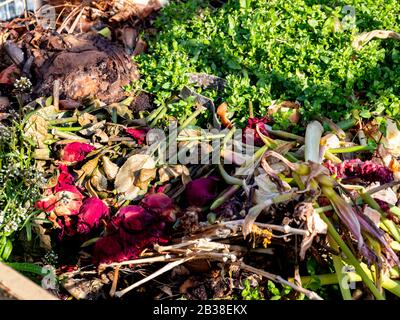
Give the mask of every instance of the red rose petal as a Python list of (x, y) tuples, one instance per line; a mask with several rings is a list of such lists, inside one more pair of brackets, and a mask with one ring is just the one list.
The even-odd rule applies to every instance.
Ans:
[(69, 164), (73, 164), (81, 161), (84, 160), (88, 153), (89, 153), (96, 148), (95, 147), (89, 144), (77, 142), (74, 142), (67, 144), (61, 152), (60, 159), (65, 163)]

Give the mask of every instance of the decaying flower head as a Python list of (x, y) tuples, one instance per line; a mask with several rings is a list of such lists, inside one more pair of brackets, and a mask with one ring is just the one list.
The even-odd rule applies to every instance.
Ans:
[(51, 220), (55, 222), (57, 216), (58, 217), (71, 216), (79, 214), (82, 203), (84, 197), (79, 190), (74, 184), (74, 178), (68, 171), (68, 167), (61, 165), (59, 168), (59, 172), (56, 184), (52, 187), (45, 190), (43, 198), (35, 203), (35, 207), (47, 213), (50, 213)]
[(144, 144), (146, 140), (146, 136), (149, 130), (146, 128), (127, 128), (126, 127), (125, 132), (134, 138), (139, 145), (140, 145)]
[(80, 192), (75, 186), (69, 185), (65, 185), (62, 187), (55, 187), (53, 194), (50, 189), (47, 192), (47, 196), (40, 200), (36, 202), (36, 208), (48, 213), (53, 213), (57, 216), (63, 216), (78, 215), (79, 211), (82, 204), (83, 196)]
[(264, 143), (257, 131), (258, 130), (264, 135), (268, 137), (269, 135), (264, 125), (265, 124), (269, 123), (270, 121), (267, 117), (263, 117), (261, 118), (249, 118), (246, 126), (244, 130), (244, 134), (243, 138), (244, 142), (249, 143), (253, 140), (254, 141), (254, 145), (258, 146), (262, 146), (265, 144)]
[(350, 160), (346, 160), (338, 164), (334, 164), (330, 161), (325, 162), (324, 165), (329, 169), (331, 174), (335, 174), (338, 179), (349, 178), (358, 178), (365, 181), (370, 183), (375, 182), (379, 182), (383, 184), (394, 181), (393, 173), (390, 169), (385, 166), (379, 164), (369, 160), (365, 161), (358, 159), (352, 159)]
[(117, 229), (121, 227), (129, 231), (141, 231), (146, 230), (146, 228), (157, 220), (155, 216), (151, 214), (142, 207), (137, 205), (129, 205), (121, 208), (118, 212), (112, 221), (112, 228)]
[(165, 219), (172, 223), (171, 216), (172, 218), (171, 210), (176, 211), (175, 207), (171, 207), (172, 203), (167, 195), (155, 194), (153, 197), (147, 198), (144, 203), (146, 207), (138, 205), (129, 205), (121, 208), (112, 220), (108, 229), (108, 234), (97, 241), (94, 248), (93, 255), (95, 263), (117, 262), (137, 258), (144, 249), (158, 243), (166, 243), (165, 230), (166, 226)]
[(141, 202), (141, 206), (151, 213), (155, 215), (160, 217), (167, 222), (173, 222), (176, 220), (176, 216), (177, 210), (172, 199), (163, 193), (156, 193), (152, 194), (147, 194)]
[(68, 165), (72, 165), (84, 160), (87, 155), (88, 154), (95, 149), (95, 147), (91, 145), (86, 143), (76, 142), (71, 142), (73, 143), (68, 143), (63, 149), (61, 152), (60, 156), (60, 160), (64, 163)]
[(109, 209), (103, 201), (98, 198), (88, 198), (83, 201), (78, 217), (77, 229), (78, 233), (82, 234), (86, 234), (95, 229), (99, 227), (102, 219), (109, 217)]

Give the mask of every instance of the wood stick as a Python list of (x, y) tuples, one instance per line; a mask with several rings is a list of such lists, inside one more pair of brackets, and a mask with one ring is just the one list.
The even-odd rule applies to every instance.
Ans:
[(115, 296), (120, 298), (121, 297), (135, 288), (140, 286), (145, 283), (172, 269), (194, 258), (191, 256), (189, 257), (183, 258), (173, 262), (171, 262), (149, 276), (120, 291), (115, 292)]

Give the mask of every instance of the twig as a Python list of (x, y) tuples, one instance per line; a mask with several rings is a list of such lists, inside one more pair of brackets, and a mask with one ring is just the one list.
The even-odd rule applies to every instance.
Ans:
[(72, 34), (74, 31), (83, 13), (85, 9), (86, 8), (82, 8), (80, 12), (76, 18), (72, 25), (68, 31), (68, 34)]
[(290, 287), (299, 292), (304, 294), (311, 300), (323, 300), (318, 294), (312, 291), (308, 290), (288, 281), (277, 275), (268, 272), (248, 265), (240, 261), (239, 266), (240, 268), (247, 271), (258, 274), (266, 278), (275, 282), (277, 282)]
[(172, 262), (169, 263), (160, 269), (149, 276), (120, 291), (115, 292), (115, 296), (120, 298), (121, 297), (135, 288), (140, 286), (145, 283), (172, 269), (194, 258), (192, 257), (194, 256), (188, 256), (190, 257), (183, 258), (179, 260)]
[(125, 265), (144, 264), (158, 262), (167, 262), (174, 261), (180, 258), (177, 258), (179, 257), (168, 255), (170, 254), (165, 254), (167, 255), (153, 257), (140, 259), (130, 260), (122, 262), (117, 263), (105, 264), (101, 264), (98, 269), (103, 269), (109, 267), (121, 266)]
[(57, 111), (58, 109), (59, 111), (59, 106), (60, 88), (60, 81), (61, 80), (57, 79), (54, 81), (53, 90), (53, 104)]
[(110, 294), (111, 297), (114, 297), (116, 291), (119, 275), (119, 271), (120, 267), (118, 264), (115, 268), (113, 278), (112, 286), (109, 294)]
[(371, 195), (385, 189), (393, 187), (400, 184), (400, 181), (394, 181), (387, 183), (376, 187), (366, 192), (370, 195)]
[[(310, 235), (308, 234), (310, 233), (306, 230), (294, 228), (287, 225), (282, 226), (278, 225), (270, 224), (255, 222), (254, 224), (259, 227), (262, 228), (268, 228), (272, 230), (279, 231), (286, 234), (292, 233), (290, 234), (296, 234), (306, 236)], [(227, 225), (228, 226), (233, 224), (235, 225), (244, 223), (244, 219), (240, 219), (242, 220), (237, 220), (224, 222), (220, 223), (223, 225)]]

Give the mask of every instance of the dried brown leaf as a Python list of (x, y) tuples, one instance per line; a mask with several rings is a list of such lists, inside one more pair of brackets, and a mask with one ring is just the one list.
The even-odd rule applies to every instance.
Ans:
[(114, 180), (117, 175), (119, 169), (118, 165), (117, 165), (110, 160), (107, 156), (104, 156), (100, 159), (102, 159), (102, 167), (106, 175), (109, 180)]
[(91, 177), (98, 165), (98, 164), (100, 157), (101, 156), (98, 156), (90, 160), (83, 165), (81, 169), (77, 170), (73, 170), (77, 173), (78, 177), (78, 179), (76, 183), (77, 186), (81, 187), (85, 179)]
[(136, 154), (127, 159), (127, 160), (124, 164), (120, 169), (115, 179), (115, 187), (118, 193), (124, 193), (124, 194), (128, 193), (132, 194), (133, 192), (138, 191), (139, 188), (135, 187), (134, 183), (137, 175), (141, 169), (155, 169), (155, 162), (149, 155), (143, 154)]
[(107, 191), (108, 186), (108, 182), (106, 177), (105, 176), (97, 166), (91, 178), (91, 185), (98, 191)]

